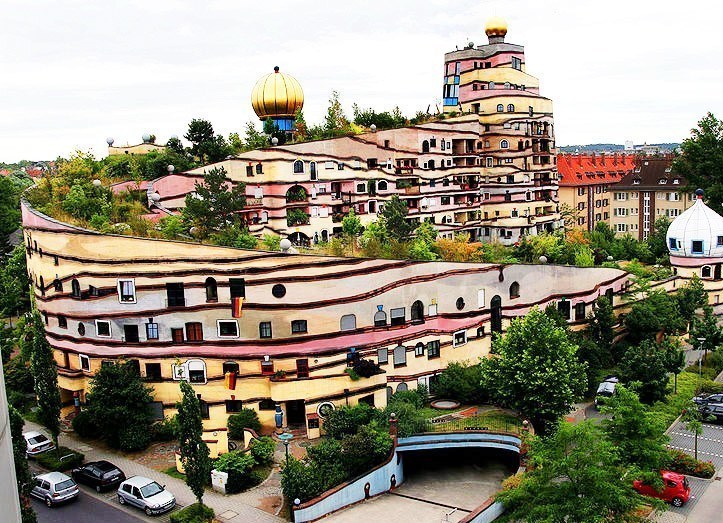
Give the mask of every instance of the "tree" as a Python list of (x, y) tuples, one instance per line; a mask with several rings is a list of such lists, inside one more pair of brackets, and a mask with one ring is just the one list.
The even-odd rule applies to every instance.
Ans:
[(340, 100), (339, 93), (333, 90), (329, 102), (329, 106), (324, 121), (323, 127), (324, 137), (329, 138), (340, 136), (349, 133), (351, 130), (349, 122), (344, 113)]
[(612, 415), (602, 421), (603, 429), (607, 437), (616, 447), (620, 457), (624, 463), (634, 466), (642, 470), (657, 470), (663, 466), (667, 457), (666, 445), (669, 439), (665, 433), (666, 426), (657, 414), (652, 412), (642, 404), (638, 395), (633, 391), (617, 383), (614, 395), (607, 399), (600, 411)]
[(361, 221), (359, 219), (356, 215), (352, 208), (347, 215), (342, 219), (342, 230), (351, 240), (357, 236), (361, 233), (362, 229)]
[(192, 144), (190, 150), (192, 155), (203, 162), (215, 163), (224, 159), (232, 153), (232, 150), (221, 135), (216, 136), (212, 125), (209, 121), (201, 119), (193, 119), (189, 124), (187, 133), (183, 136)]
[(97, 370), (90, 382), (89, 404), (86, 410), (92, 423), (96, 426), (103, 439), (111, 446), (125, 450), (137, 450), (145, 448), (150, 443), (150, 406), (153, 388), (143, 383), (136, 367), (131, 361), (114, 364), (103, 365)]
[[(709, 305), (703, 306), (703, 318), (693, 318), (690, 338), (690, 342), (697, 348), (703, 348), (706, 352), (715, 350), (723, 341), (723, 330), (718, 324), (718, 320), (714, 313), (713, 308)], [(706, 339), (702, 343), (697, 340), (702, 338)]]
[(617, 322), (611, 302), (606, 296), (599, 296), (595, 302), (592, 313), (589, 315), (588, 320), (587, 334), (592, 341), (596, 343), (601, 350), (609, 354), (611, 350), (614, 339), (614, 327)]
[(9, 251), (8, 236), (20, 227), (20, 212), (18, 198), (18, 192), (16, 188), (8, 177), (0, 176), (0, 258)]
[(178, 414), (178, 436), (181, 460), (185, 470), (186, 482), (196, 497), (198, 503), (201, 505), (205, 487), (209, 480), (212, 465), (209, 448), (203, 440), (203, 426), (200, 402), (193, 388), (189, 383), (183, 381), (179, 384), (183, 399), (177, 404)]
[(38, 520), (30, 502), (30, 493), (33, 487), (32, 477), (28, 467), (26, 450), (27, 446), (22, 434), (24, 425), (24, 420), (19, 412), (13, 407), (9, 405), (9, 414), (14, 462), (17, 484), (17, 489), (20, 502), (22, 518), (22, 523), (34, 523)]
[(701, 280), (696, 274), (692, 279), (678, 290), (675, 296), (680, 314), (687, 327), (694, 318), (696, 310), (708, 304), (708, 296)]
[(647, 298), (633, 304), (630, 311), (625, 317), (624, 321), (627, 331), (627, 339), (634, 344), (647, 339), (653, 339), (661, 332), (668, 334), (684, 331), (687, 325), (685, 319), (680, 316), (677, 300), (661, 290), (649, 291)]
[(637, 389), (642, 402), (648, 404), (664, 399), (668, 381), (666, 364), (668, 356), (664, 347), (649, 338), (641, 342), (639, 346), (630, 346), (625, 353), (620, 363), (622, 381), (628, 383), (639, 382)]
[(668, 246), (666, 238), (668, 228), (671, 223), (667, 216), (661, 216), (655, 220), (653, 230), (650, 234), (647, 240), (647, 244), (652, 256), (656, 259), (667, 258), (668, 254)]
[(703, 417), (697, 405), (694, 402), (690, 401), (682, 411), (681, 420), (685, 425), (686, 429), (694, 434), (694, 458), (698, 460), (698, 437), (703, 434), (703, 424), (702, 426)]
[(577, 424), (562, 423), (556, 432), (546, 439), (535, 437), (530, 438), (528, 471), (517, 479), (518, 484), (497, 494), (496, 499), (504, 505), (505, 512), (499, 521), (592, 522), (634, 522), (644, 520), (634, 512), (644, 502), (644, 498), (632, 489), (624, 470), (619, 465), (619, 459), (614, 444), (604, 437), (600, 428), (587, 421)]
[(676, 339), (671, 338), (667, 338), (662, 341), (666, 347), (665, 367), (668, 372), (674, 374), (674, 393), (677, 393), (677, 381), (678, 375), (686, 368), (686, 358), (685, 353), (681, 346), (680, 342)]
[(244, 207), (246, 202), (245, 193), (245, 184), (240, 182), (234, 185), (226, 178), (226, 170), (222, 167), (215, 167), (204, 173), (204, 179), (202, 183), (195, 183), (195, 194), (186, 195), (186, 205), (182, 212), (185, 221), (191, 224), (199, 230), (198, 236), (205, 237), (212, 232), (216, 232), (229, 227), (239, 220), (238, 214)]
[(39, 312), (35, 309), (32, 315), (32, 320), (29, 326), (32, 339), (30, 360), (32, 373), (34, 381), (34, 389), (38, 402), (37, 419), (50, 433), (56, 448), (58, 447), (58, 437), (60, 430), (60, 421), (61, 401), (57, 377), (57, 368), (52, 348), (48, 342)]
[(257, 130), (253, 122), (247, 122), (246, 127), (244, 141), (244, 146), (246, 150), (260, 149), (269, 146), (268, 138)]
[(16, 315), (23, 311), (28, 310), (29, 306), (29, 282), (27, 270), (25, 248), (22, 244), (16, 246), (6, 260), (4, 265), (0, 267), (0, 313), (7, 316), (11, 316)]
[(437, 379), (432, 386), (432, 392), (439, 397), (453, 399), (465, 404), (476, 404), (481, 403), (487, 400), (489, 396), (488, 392), (481, 386), (482, 374), (482, 369), (479, 364), (471, 365), (467, 362), (450, 362), (444, 370), (439, 374)]
[(556, 325), (554, 321), (537, 308), (533, 308), (524, 318), (513, 319), (505, 335), (493, 340), (493, 349), (496, 355), (482, 361), (482, 388), (488, 390), (496, 401), (515, 409), (531, 419), (537, 430), (544, 434), (554, 427), (559, 418), (570, 411), (574, 402), (581, 397), (586, 388), (585, 365), (577, 360), (577, 345), (572, 343), (566, 330)]
[(683, 141), (681, 145), (681, 155), (676, 158), (671, 168), (674, 172), (684, 177), (688, 181), (687, 192), (691, 192), (698, 188), (704, 189), (709, 206), (719, 214), (723, 212), (721, 204), (723, 200), (723, 123), (715, 117), (712, 113), (708, 112), (698, 123), (697, 127), (691, 130), (691, 136)]
[(379, 216), (379, 220), (390, 238), (399, 241), (407, 240), (414, 229), (413, 225), (405, 219), (407, 215), (408, 211), (406, 204), (395, 194), (385, 205), (383, 210)]

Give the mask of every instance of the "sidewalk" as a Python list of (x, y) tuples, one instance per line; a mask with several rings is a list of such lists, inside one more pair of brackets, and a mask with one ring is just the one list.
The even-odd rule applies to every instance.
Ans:
[[(92, 447), (77, 438), (71, 433), (60, 433), (59, 444), (83, 453), (87, 461), (94, 461), (104, 459), (110, 461), (123, 470), (127, 477), (138, 475), (144, 476), (154, 480), (162, 485), (166, 485), (168, 489), (175, 497), (179, 506), (187, 506), (195, 502), (195, 497), (184, 481), (172, 477), (127, 458), (121, 454)], [(214, 509), (217, 520), (234, 523), (258, 522), (263, 523), (278, 523), (286, 521), (244, 502), (250, 500), (250, 496), (243, 496), (244, 500), (239, 499), (239, 495), (227, 496), (208, 489), (205, 493), (203, 498), (204, 504)], [(44, 430), (39, 425), (26, 421), (24, 430)]]

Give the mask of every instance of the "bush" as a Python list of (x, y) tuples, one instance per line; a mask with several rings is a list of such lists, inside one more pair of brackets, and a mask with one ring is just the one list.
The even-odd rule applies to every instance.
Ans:
[(314, 464), (309, 464), (291, 457), (282, 470), (282, 475), (281, 484), (284, 495), (287, 499), (293, 500), (297, 498), (303, 503), (317, 496), (344, 479), (333, 478), (326, 474), (324, 470)]
[(29, 367), (22, 357), (16, 357), (4, 364), (5, 383), (8, 390), (24, 393), (34, 393), (34, 381)]
[(171, 418), (167, 418), (152, 425), (151, 428), (151, 437), (153, 441), (171, 441), (176, 439), (177, 419), (175, 416)]
[(475, 404), (487, 402), (489, 395), (480, 384), (482, 377), (482, 370), (480, 365), (471, 365), (467, 362), (451, 362), (444, 371), (440, 372), (438, 379), (434, 384), (432, 391), (437, 396), (458, 401), (464, 404)]
[(80, 453), (66, 447), (60, 447), (57, 449), (57, 453), (55, 450), (46, 452), (37, 456), (37, 462), (44, 468), (50, 471), (66, 471), (80, 466), (84, 461), (85, 455)]
[(342, 441), (342, 447), (341, 460), (343, 469), (346, 471), (347, 479), (352, 478), (360, 474), (368, 471), (375, 466), (382, 462), (388, 457), (392, 447), (392, 441), (391, 437), (388, 433), (378, 430), (372, 425), (364, 425), (356, 434), (344, 437)]
[(276, 446), (276, 445), (272, 438), (266, 436), (253, 440), (250, 444), (250, 452), (257, 463), (262, 464), (272, 463)]
[(382, 373), (382, 371), (379, 365), (371, 360), (365, 359), (357, 359), (353, 364), (353, 369), (359, 377), (368, 378), (374, 375)]
[(222, 455), (215, 461), (214, 468), (217, 470), (228, 473), (228, 480), (226, 486), (226, 493), (231, 494), (240, 492), (258, 484), (263, 480), (258, 473), (253, 470), (256, 462), (253, 456), (242, 451), (233, 451)]
[(92, 416), (89, 412), (84, 410), (74, 417), (72, 421), (72, 428), (81, 438), (96, 438), (100, 436), (100, 431)]
[(364, 403), (360, 403), (352, 407), (344, 406), (331, 411), (323, 423), (323, 427), (329, 437), (336, 439), (340, 439), (345, 435), (355, 434), (361, 426), (369, 423), (376, 416), (376, 410), (372, 407)]
[(26, 412), (35, 405), (36, 399), (34, 395), (20, 392), (15, 390), (7, 389), (8, 402), (10, 406), (11, 405), (20, 412)]
[(138, 425), (132, 425), (121, 429), (119, 436), (119, 449), (126, 451), (136, 451), (145, 449), (151, 443), (151, 433), (146, 427)]
[(258, 417), (258, 413), (254, 410), (249, 408), (244, 408), (241, 412), (229, 416), (227, 424), (229, 431), (229, 437), (232, 439), (243, 440), (243, 429), (248, 428), (258, 432), (261, 430), (261, 424)]
[(666, 469), (683, 474), (704, 478), (711, 478), (715, 473), (715, 466), (710, 462), (705, 462), (698, 460), (691, 456), (680, 451), (674, 450), (668, 450), (669, 461), (666, 465)]
[(214, 520), (215, 513), (213, 509), (202, 504), (195, 503), (170, 515), (170, 523), (210, 523)]
[(410, 404), (417, 408), (423, 408), (428, 400), (428, 394), (426, 386), (422, 385), (413, 390), (399, 391), (393, 394), (388, 403), (392, 404), (400, 402)]
[(698, 387), (698, 393), (723, 393), (723, 383), (711, 381), (712, 380), (703, 380)]

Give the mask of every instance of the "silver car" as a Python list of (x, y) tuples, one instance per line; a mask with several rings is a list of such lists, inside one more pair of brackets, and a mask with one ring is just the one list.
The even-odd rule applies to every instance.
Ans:
[(45, 502), (48, 507), (52, 507), (57, 504), (75, 499), (79, 494), (78, 486), (72, 478), (60, 472), (51, 472), (34, 477), (34, 484), (31, 495)]
[(23, 433), (23, 439), (25, 439), (27, 447), (26, 453), (28, 458), (34, 457), (41, 453), (55, 449), (55, 446), (50, 439), (40, 432), (36, 431), (30, 431)]
[(129, 504), (144, 510), (147, 515), (151, 516), (169, 511), (174, 508), (176, 501), (173, 495), (156, 482), (148, 478), (140, 476), (133, 476), (120, 484), (118, 490), (118, 500), (121, 505)]

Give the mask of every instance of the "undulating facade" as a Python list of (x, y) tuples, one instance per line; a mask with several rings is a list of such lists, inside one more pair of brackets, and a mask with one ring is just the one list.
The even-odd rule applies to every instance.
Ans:
[[(265, 427), (274, 427), (276, 409), (283, 413), (284, 425), (305, 429), (311, 438), (319, 434), (319, 415), (332, 406), (365, 402), (383, 407), (390, 393), (428, 383), (451, 361), (476, 360), (489, 354), (492, 332), (503, 331), (511, 318), (523, 315), (532, 307), (554, 303), (575, 323), (583, 323), (593, 301), (601, 294), (618, 295), (627, 285), (627, 274), (616, 269), (355, 259), (243, 250), (163, 240), (106, 235), (57, 222), (23, 204), (23, 219), (29, 271), (49, 342), (55, 350), (63, 401), (70, 406), (75, 392), (83, 403), (91, 375), (104, 363), (126, 359), (136, 362), (140, 374), (154, 387), (158, 417), (172, 414), (179, 395), (178, 380), (189, 380), (203, 400), (208, 432), (225, 428), (226, 417), (243, 406), (258, 410)], [(345, 370), (361, 357), (379, 364), (383, 373), (354, 381)]]
[[(463, 102), (464, 115), (440, 119), (417, 125), (325, 140), (280, 145), (250, 151), (221, 162), (155, 180), (149, 190), (149, 203), (160, 210), (176, 211), (185, 205), (185, 197), (208, 169), (223, 166), (232, 182), (245, 182), (248, 200), (244, 214), (252, 234), (278, 234), (297, 244), (322, 243), (341, 231), (341, 220), (353, 209), (364, 225), (376, 220), (387, 200), (397, 194), (407, 205), (411, 222), (431, 221), (444, 238), (464, 231), (475, 241), (514, 243), (523, 235), (551, 231), (560, 226), (551, 100), (539, 96), (537, 81), (524, 72), (522, 47), (498, 42), (488, 29), (490, 44), (445, 55), (446, 65), (459, 68), (463, 101), (469, 92), (481, 97), (477, 108)], [(270, 118), (287, 130), (294, 111), (304, 103), (299, 82), (277, 70), (258, 81), (252, 93), (253, 108), (261, 118)], [(475, 89), (483, 77), (497, 87)], [(473, 64), (489, 63), (491, 67), (475, 69)]]

